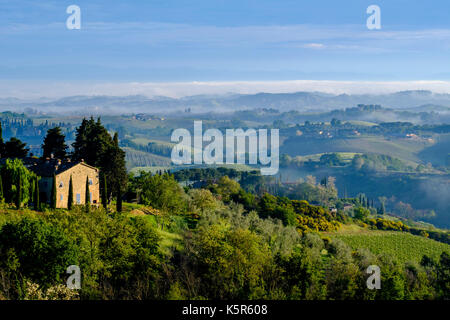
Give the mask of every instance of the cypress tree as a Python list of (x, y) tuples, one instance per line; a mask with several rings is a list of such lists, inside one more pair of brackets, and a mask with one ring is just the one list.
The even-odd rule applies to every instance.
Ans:
[(2, 135), (2, 129), (1, 120), (0, 122), (0, 157), (4, 157), (5, 146), (4, 141)]
[(86, 182), (86, 186), (85, 191), (86, 189), (85, 198), (85, 204), (86, 212), (89, 213), (90, 211), (90, 198), (89, 183), (89, 179), (87, 175)]
[(3, 202), (4, 201), (3, 186), (1, 175), (0, 176), (0, 202)]
[(384, 202), (381, 202), (380, 213), (384, 215), (385, 213), (385, 207)]
[(105, 209), (107, 209), (107, 184), (106, 175), (104, 174), (102, 174), (102, 181), (103, 181), (102, 185), (101, 194), (101, 198), (102, 204)]
[(73, 185), (72, 176), (70, 176), (69, 184), (68, 197), (68, 210), (72, 210), (73, 206)]
[(35, 211), (39, 211), (40, 210), (40, 206), (39, 189), (38, 179), (36, 176), (35, 180), (34, 193), (33, 197), (34, 209)]
[(20, 209), (21, 205), (22, 197), (22, 185), (21, 176), (19, 173), (17, 186), (16, 193), (16, 200), (15, 204), (17, 209)]
[(117, 190), (117, 195), (116, 208), (117, 212), (122, 212), (122, 197), (120, 185)]
[(54, 173), (52, 181), (51, 199), (51, 207), (52, 209), (56, 209), (57, 192), (56, 191), (56, 176)]

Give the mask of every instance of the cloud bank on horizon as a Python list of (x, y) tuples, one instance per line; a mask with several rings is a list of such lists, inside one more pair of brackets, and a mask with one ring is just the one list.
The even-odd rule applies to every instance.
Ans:
[(202, 82), (145, 83), (133, 82), (111, 83), (101, 82), (97, 83), (89, 82), (70, 83), (66, 82), (30, 82), (17, 84), (6, 81), (0, 81), (0, 98), (34, 99), (45, 98), (57, 98), (82, 95), (93, 96), (118, 96), (141, 95), (149, 97), (161, 96), (175, 98), (198, 95), (220, 95), (234, 93), (238, 94), (275, 93), (308, 92), (320, 92), (332, 94), (384, 94), (412, 90), (427, 90), (436, 93), (450, 93), (450, 81), (381, 81), (377, 82), (361, 81), (338, 81), (316, 80), (294, 80), (290, 81), (264, 81)]
[[(83, 94), (127, 95), (138, 94), (177, 97), (196, 94), (314, 91), (334, 93), (378, 93), (406, 90), (429, 90), (448, 93), (450, 77), (450, 23), (447, 13), (450, 9), (450, 4), (447, 0), (425, 1), (351, 0), (341, 2), (330, 0), (305, 1), (297, 0), (236, 0), (222, 1), (204, 0), (128, 1), (82, 0), (0, 0), (0, 96), (26, 98), (46, 96), (50, 97)], [(368, 30), (366, 26), (366, 7), (376, 3), (381, 9), (381, 30)], [(81, 8), (81, 30), (66, 29), (66, 8), (74, 3)]]

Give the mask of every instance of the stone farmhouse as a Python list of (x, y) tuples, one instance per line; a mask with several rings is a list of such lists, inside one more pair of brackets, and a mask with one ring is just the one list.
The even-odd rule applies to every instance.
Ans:
[(85, 197), (86, 193), (86, 178), (88, 177), (89, 183), (90, 201), (92, 205), (100, 205), (100, 200), (99, 169), (82, 162), (73, 162), (69, 159), (65, 160), (53, 159), (42, 159), (28, 158), (23, 160), (25, 166), (36, 174), (41, 177), (39, 182), (40, 198), (41, 202), (45, 202), (50, 203), (51, 199), (51, 192), (53, 185), (53, 177), (55, 174), (56, 180), (56, 208), (68, 208), (68, 198), (70, 177), (72, 177), (73, 189), (73, 201), (74, 205), (83, 205), (86, 201)]

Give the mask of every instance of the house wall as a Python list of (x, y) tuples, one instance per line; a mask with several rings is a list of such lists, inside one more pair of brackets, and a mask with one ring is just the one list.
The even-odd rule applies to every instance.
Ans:
[(52, 185), (52, 178), (50, 177), (41, 177), (39, 180), (40, 202), (49, 202), (50, 200), (51, 191)]
[(73, 188), (73, 197), (74, 205), (87, 203), (85, 200), (86, 176), (93, 182), (89, 186), (89, 190), (91, 194), (91, 204), (98, 205), (100, 201), (99, 170), (92, 168), (81, 163), (63, 172), (56, 176), (57, 201), (56, 206), (58, 208), (67, 208), (68, 202), (68, 196), (70, 176), (72, 176)]
[[(72, 176), (73, 190), (73, 201), (74, 205), (78, 204), (83, 205), (85, 204), (85, 199), (86, 177), (88, 177), (93, 182), (89, 186), (89, 190), (91, 194), (91, 204), (96, 205), (100, 204), (99, 170), (80, 163), (69, 169), (57, 175), (56, 176), (56, 208), (67, 208), (68, 204), (68, 196), (70, 176)], [(50, 201), (53, 177), (42, 177), (39, 183), (41, 193), (45, 192), (48, 202)], [(78, 198), (80, 202), (76, 202)]]

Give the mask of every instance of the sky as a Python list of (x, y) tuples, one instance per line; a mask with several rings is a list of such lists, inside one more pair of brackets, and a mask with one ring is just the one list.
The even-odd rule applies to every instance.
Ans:
[[(0, 97), (32, 98), (84, 94), (128, 95), (135, 94), (178, 96), (203, 93), (317, 91), (354, 93), (414, 89), (424, 89), (450, 93), (450, 2), (442, 0), (370, 0), (307, 0), (146, 0), (108, 0), (0, 0)], [(67, 9), (72, 4), (81, 8), (81, 30), (70, 30), (66, 27)], [(379, 5), (381, 12), (381, 30), (369, 30), (365, 22), (370, 15), (366, 12), (368, 5)]]

